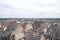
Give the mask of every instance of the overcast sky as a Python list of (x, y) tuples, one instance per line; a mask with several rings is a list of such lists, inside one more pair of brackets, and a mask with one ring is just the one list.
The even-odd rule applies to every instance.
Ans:
[(0, 18), (60, 18), (60, 0), (0, 0)]

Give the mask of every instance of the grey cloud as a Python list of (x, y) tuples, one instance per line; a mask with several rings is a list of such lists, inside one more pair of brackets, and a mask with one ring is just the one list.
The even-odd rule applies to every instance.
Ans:
[(23, 11), (32, 11), (28, 9), (16, 8), (15, 8), (9, 5), (2, 3), (0, 3), (0, 7), (7, 8), (18, 10)]
[(56, 3), (50, 4), (45, 5), (40, 2), (35, 3), (33, 4), (39, 7), (52, 7), (56, 5)]
[[(60, 18), (60, 13), (47, 11), (48, 12), (33, 12), (32, 10), (28, 9), (15, 8), (10, 6), (11, 5), (5, 5), (7, 4), (0, 3), (0, 7), (4, 7), (2, 8), (0, 8), (0, 18)], [(45, 5), (44, 5), (39, 2), (37, 3), (38, 2), (32, 4), (36, 5), (34, 6), (41, 7), (39, 6), (44, 7), (51, 7), (55, 6), (55, 4)], [(58, 7), (58, 6), (57, 5), (57, 7)]]

